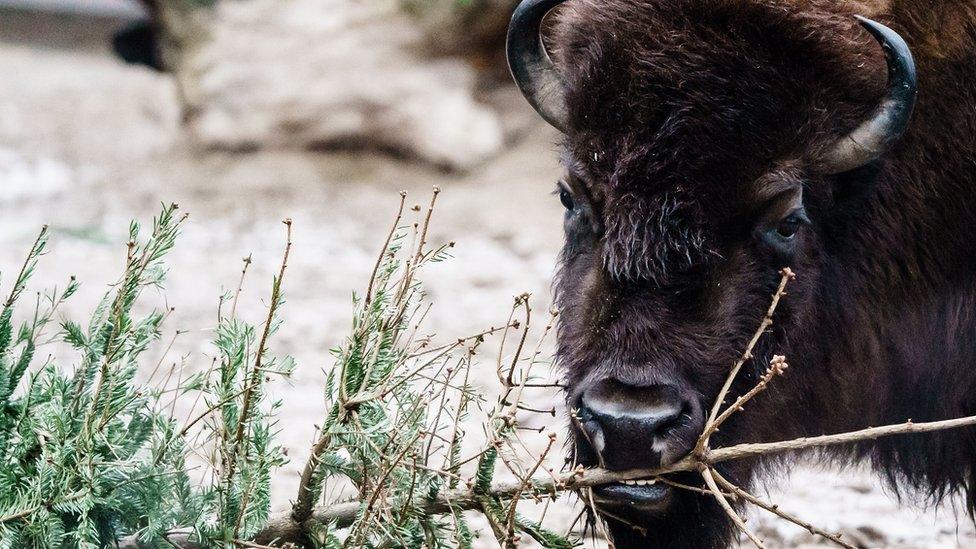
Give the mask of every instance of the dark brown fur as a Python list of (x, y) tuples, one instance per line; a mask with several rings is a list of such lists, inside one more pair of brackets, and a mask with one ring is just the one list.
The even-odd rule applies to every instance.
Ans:
[[(559, 12), (551, 42), (566, 80), (572, 126), (565, 140), (565, 158), (576, 207), (566, 215), (567, 240), (556, 288), (562, 316), (559, 351), (572, 405), (587, 382), (610, 375), (634, 384), (677, 380), (694, 387), (707, 407), (763, 314), (784, 265), (799, 274), (777, 315), (775, 326), (737, 382), (735, 395), (752, 386), (774, 353), (787, 355), (791, 369), (712, 440), (715, 446), (833, 433), (892, 423), (937, 420), (976, 414), (976, 25), (976, 8), (971, 1), (906, 0), (863, 2), (820, 0), (570, 0)], [(881, 49), (855, 21), (852, 14), (867, 14), (899, 31), (913, 48), (919, 70), (920, 98), (909, 132), (880, 162), (841, 176), (824, 176), (813, 167), (817, 155), (871, 112), (887, 80)], [(892, 485), (936, 503), (954, 492), (968, 492), (970, 509), (976, 507), (976, 429), (907, 436), (836, 451), (830, 456), (840, 461), (869, 460)], [(734, 536), (725, 516), (709, 498), (681, 492), (666, 514), (638, 518), (650, 533), (646, 539), (611, 521), (619, 547), (726, 547)], [(759, 236), (801, 201), (810, 219), (789, 251), (772, 248)], [(731, 465), (724, 473), (747, 485), (765, 463)]]

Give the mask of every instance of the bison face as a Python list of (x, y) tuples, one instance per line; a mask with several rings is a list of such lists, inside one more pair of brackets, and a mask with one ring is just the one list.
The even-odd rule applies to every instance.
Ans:
[[(774, 350), (789, 354), (795, 341), (811, 340), (814, 288), (830, 288), (822, 259), (838, 251), (848, 228), (831, 222), (833, 212), (844, 209), (845, 200), (871, 186), (884, 153), (906, 129), (915, 103), (915, 66), (906, 43), (891, 28), (853, 15), (851, 3), (730, 0), (724, 3), (693, 0), (573, 0), (552, 26), (558, 61), (552, 62), (539, 35), (545, 14), (563, 0), (524, 0), (516, 11), (508, 35), (508, 58), (516, 83), (539, 114), (564, 134), (564, 159), (569, 172), (557, 190), (566, 208), (566, 240), (555, 290), (561, 315), (557, 356), (566, 376), (576, 463), (618, 470), (655, 467), (676, 462), (693, 448), (720, 387), (762, 318), (785, 266), (800, 276), (777, 313), (775, 323), (733, 385), (733, 396), (754, 385)], [(607, 485), (593, 490), (594, 502), (610, 521), (617, 546), (722, 547), (732, 538), (731, 528), (712, 498), (667, 483)], [(790, 376), (771, 391), (712, 437), (712, 446), (784, 438), (782, 413), (790, 398), (803, 398), (803, 388)], [(722, 469), (722, 475), (743, 482), (749, 465)], [(670, 483), (693, 484), (695, 475), (670, 479)], [(643, 529), (649, 537), (634, 534), (629, 525)]]
[[(559, 184), (558, 193), (565, 207), (565, 240), (556, 291), (561, 320), (558, 356), (566, 377), (576, 463), (616, 470), (652, 468), (673, 463), (690, 453), (703, 429), (704, 419), (728, 373), (758, 325), (780, 278), (778, 271), (787, 265), (804, 274), (777, 315), (776, 328), (797, 327), (805, 313), (809, 287), (818, 277), (822, 229), (804, 203), (804, 176), (797, 167), (783, 167), (760, 177), (746, 188), (746, 196), (724, 197), (713, 202), (683, 197), (679, 186), (639, 194), (632, 191), (620, 193), (585, 179), (586, 175), (574, 172)], [(594, 501), (607, 514), (639, 525), (671, 514), (676, 506), (700, 506), (696, 499), (663, 483), (612, 484), (594, 489)], [(778, 329), (764, 339), (756, 360), (741, 374), (736, 387), (754, 384), (763, 370), (768, 351), (782, 349), (784, 331)], [(714, 439), (720, 443), (737, 438), (735, 422)], [(692, 484), (694, 476), (675, 480)]]

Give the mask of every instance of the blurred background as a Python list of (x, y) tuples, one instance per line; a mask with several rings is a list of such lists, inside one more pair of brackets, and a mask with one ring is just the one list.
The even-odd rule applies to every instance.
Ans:
[[(447, 341), (505, 322), (513, 295), (530, 292), (537, 312), (550, 307), (549, 285), (561, 240), (561, 206), (551, 192), (559, 175), (555, 133), (540, 121), (510, 84), (504, 62), (504, 36), (513, 0), (0, 0), (0, 270), (18, 266), (41, 224), (53, 227), (52, 246), (38, 273), (38, 285), (60, 282), (73, 273), (84, 285), (66, 312), (82, 319), (121, 270), (129, 219), (149, 220), (162, 202), (178, 202), (192, 217), (172, 257), (164, 301), (175, 309), (167, 328), (171, 347), (159, 350), (160, 361), (179, 375), (206, 368), (218, 296), (237, 285), (242, 258), (253, 253), (254, 262), (243, 292), (242, 313), (258, 318), (284, 243), (283, 217), (295, 219), (295, 246), (285, 284), (288, 301), (276, 351), (295, 355), (300, 366), (292, 382), (274, 388), (285, 404), (281, 425), (292, 462), (276, 479), (275, 494), (282, 509), (292, 496), (317, 423), (324, 415), (322, 387), (330, 350), (348, 332), (353, 290), (362, 290), (404, 188), (410, 202), (427, 202), (432, 185), (442, 187), (431, 240), (457, 242), (454, 259), (428, 270), (425, 281), (434, 304), (429, 326)], [(968, 518), (952, 509), (922, 513), (901, 505), (865, 470), (825, 471), (808, 464), (797, 469), (790, 480), (769, 485), (769, 496), (792, 512), (871, 547), (976, 547), (976, 533)], [(811, 534), (758, 515), (753, 522), (774, 548), (816, 546)], [(553, 528), (568, 528), (576, 513), (567, 505), (550, 513)], [(538, 408), (560, 407), (560, 395), (542, 392), (532, 397)], [(561, 430), (562, 420), (529, 415), (527, 425)], [(484, 393), (493, 392), (494, 366), (484, 366)]]

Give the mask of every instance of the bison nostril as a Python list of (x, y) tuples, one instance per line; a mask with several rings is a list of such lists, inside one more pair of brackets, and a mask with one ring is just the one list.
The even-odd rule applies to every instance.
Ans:
[(594, 452), (599, 456), (602, 454), (605, 448), (605, 437), (600, 424), (593, 412), (584, 406), (579, 408), (575, 416), (584, 437), (587, 441)]

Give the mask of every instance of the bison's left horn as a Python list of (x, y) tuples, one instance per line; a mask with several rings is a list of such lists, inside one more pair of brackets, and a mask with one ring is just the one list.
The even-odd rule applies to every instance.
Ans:
[(541, 25), (547, 13), (566, 0), (523, 0), (514, 12), (507, 35), (507, 56), (510, 70), (515, 81), (527, 100), (544, 119), (559, 130), (565, 132), (568, 125), (568, 110), (565, 101), (562, 78), (554, 66), (541, 39)]
[(844, 173), (868, 164), (881, 157), (904, 132), (908, 127), (917, 97), (917, 79), (915, 63), (909, 47), (903, 38), (893, 30), (879, 23), (859, 16), (858, 21), (876, 38), (884, 50), (888, 67), (888, 84), (886, 93), (871, 118), (864, 122), (830, 148), (820, 163), (825, 172), (831, 174)]

